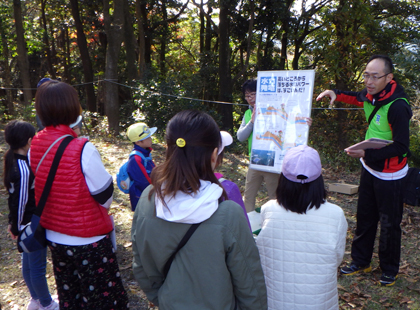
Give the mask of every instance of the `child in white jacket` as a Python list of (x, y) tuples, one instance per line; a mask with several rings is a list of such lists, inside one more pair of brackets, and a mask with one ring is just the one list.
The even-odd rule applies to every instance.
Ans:
[(322, 176), (322, 168), (318, 152), (309, 146), (303, 145), (289, 149), (284, 158), (282, 171), (276, 193), (277, 199), (268, 202), (262, 206), (262, 229), (257, 239), (257, 244), (266, 281), (269, 309), (303, 309), (307, 310), (338, 309), (337, 270), (342, 261), (345, 248), (347, 225), (344, 213), (340, 207), (326, 201), (326, 193)]

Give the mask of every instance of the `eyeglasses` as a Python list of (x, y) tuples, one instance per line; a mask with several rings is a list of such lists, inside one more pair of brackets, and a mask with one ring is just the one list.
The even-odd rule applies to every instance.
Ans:
[(381, 78), (386, 76), (390, 74), (391, 73), (386, 73), (388, 74), (385, 74), (381, 76), (372, 75), (372, 76), (368, 74), (363, 74), (363, 79), (366, 81), (368, 81), (370, 78), (372, 82), (376, 82), (377, 81)]
[(256, 93), (246, 93), (245, 95), (245, 99), (250, 98), (252, 98), (256, 96)]

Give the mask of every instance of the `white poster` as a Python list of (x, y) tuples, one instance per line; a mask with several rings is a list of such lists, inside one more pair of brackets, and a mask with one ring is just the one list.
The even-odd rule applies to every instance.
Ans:
[(283, 158), (288, 149), (303, 144), (307, 144), (309, 128), (307, 119), (311, 114), (315, 70), (297, 70), (295, 71), (258, 71), (256, 101), (255, 106), (256, 112), (254, 124), (250, 167), (253, 169), (277, 173), (281, 172)]

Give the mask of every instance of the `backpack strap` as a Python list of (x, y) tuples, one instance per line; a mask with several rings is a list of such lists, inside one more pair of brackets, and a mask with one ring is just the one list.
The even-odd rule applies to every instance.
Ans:
[(151, 180), (144, 166), (141, 162), (141, 159), (140, 158), (135, 156), (135, 159), (139, 167), (143, 173), (145, 177), (151, 185)]
[(137, 155), (140, 157), (135, 157), (135, 159), (138, 165), (148, 182), (151, 184), (151, 180), (146, 170), (145, 166), (141, 163), (141, 159), (143, 159), (145, 163), (149, 160), (151, 160), (151, 157), (147, 157), (147, 158), (140, 152), (136, 150), (134, 150), (130, 153), (129, 157), (131, 157), (135, 155)]
[(140, 156), (143, 160), (143, 161), (147, 162), (151, 160), (152, 160), (151, 156), (145, 157), (144, 154), (143, 154), (140, 152), (136, 150), (135, 150), (131, 152), (129, 156), (132, 157), (130, 156), (136, 155)]

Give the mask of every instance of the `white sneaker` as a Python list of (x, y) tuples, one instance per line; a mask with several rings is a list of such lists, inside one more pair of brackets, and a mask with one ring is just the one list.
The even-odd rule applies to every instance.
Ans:
[(60, 308), (59, 309), (59, 304), (54, 300), (52, 300), (51, 304), (48, 306), (44, 307), (41, 305), (39, 305), (39, 310), (59, 310)]
[(40, 306), (39, 300), (38, 300), (31, 298), (31, 299), (26, 308), (26, 310), (38, 310)]

